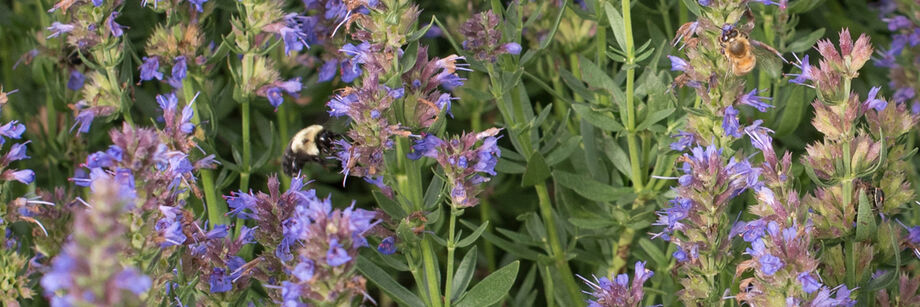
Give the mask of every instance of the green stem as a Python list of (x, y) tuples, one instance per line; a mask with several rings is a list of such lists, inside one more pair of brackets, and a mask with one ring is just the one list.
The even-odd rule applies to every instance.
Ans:
[[(278, 109), (277, 115), (278, 121), (279, 130), (280, 142), (283, 146), (280, 146), (281, 150), (278, 154), (279, 157), (283, 155), (284, 151), (286, 150), (287, 142), (291, 136), (288, 135), (289, 123), (288, 124), (289, 119), (287, 109), (290, 107), (289, 104), (282, 104)], [(291, 177), (286, 174), (281, 174), (281, 181), (283, 190), (287, 190), (290, 186)]]
[[(205, 195), (205, 205), (209, 221), (212, 227), (218, 225), (225, 225), (229, 224), (229, 218), (225, 215), (228, 211), (221, 198), (217, 196), (217, 190), (214, 183), (214, 177), (213, 170), (207, 169), (198, 170), (201, 175), (202, 188)], [(187, 76), (183, 81), (183, 95), (187, 103), (192, 103), (191, 99), (195, 98), (196, 88), (191, 80), (192, 76)], [(205, 108), (199, 107), (203, 104), (202, 100), (196, 100), (196, 109), (193, 113), (192, 122), (197, 128), (201, 122), (199, 112)]]
[[(412, 161), (407, 158), (406, 154), (411, 146), (408, 139), (404, 138), (400, 138), (397, 142), (397, 169), (401, 169), (405, 175), (397, 175), (397, 183), (400, 194), (404, 195), (411, 205), (411, 208), (403, 208), (421, 212), (424, 210), (424, 202), (422, 190), (422, 182), (420, 166), (416, 161)], [(434, 253), (434, 245), (431, 238), (428, 234), (424, 234), (419, 246), (419, 253), (421, 254), (422, 276), (415, 275), (417, 281), (421, 279), (425, 283), (418, 285), (430, 306), (439, 307), (442, 305), (442, 300), (439, 287), (438, 264), (438, 260)]]
[[(636, 108), (634, 98), (635, 68), (631, 67), (627, 71), (626, 97), (627, 119), (626, 127), (627, 133), (627, 142), (630, 160), (631, 170), (631, 177), (634, 191), (638, 194), (642, 192), (643, 188), (643, 182), (640, 165), (638, 144), (636, 136)], [(635, 64), (635, 54), (633, 36), (631, 23), (630, 0), (622, 0), (621, 2), (626, 38), (627, 65)]]
[(120, 87), (118, 83), (117, 75), (113, 67), (106, 67), (106, 76), (113, 90), (117, 91), (116, 93), (119, 98), (123, 116), (125, 121), (130, 125), (134, 125), (133, 118), (131, 114), (131, 106), (130, 101), (123, 97), (124, 93), (122, 92)]
[(244, 192), (244, 193), (249, 190), (249, 184), (251, 172), (250, 165), (251, 154), (250, 143), (250, 100), (247, 96), (241, 104), (242, 112), (242, 161), (240, 177), (240, 190)]
[(447, 243), (447, 275), (445, 281), (444, 294), (444, 306), (448, 307), (451, 306), (452, 287), (452, 283), (454, 271), (454, 252), (456, 248), (455, 233), (456, 218), (460, 212), (455, 206), (451, 206), (451, 211), (449, 225), (449, 237)]
[(550, 247), (550, 256), (553, 260), (563, 282), (573, 301), (569, 306), (583, 306), (583, 302), (579, 299), (582, 297), (581, 290), (574, 278), (574, 276), (570, 268), (560, 241), (558, 233), (546, 184), (540, 183), (534, 186), (538, 195), (540, 212), (546, 228)]

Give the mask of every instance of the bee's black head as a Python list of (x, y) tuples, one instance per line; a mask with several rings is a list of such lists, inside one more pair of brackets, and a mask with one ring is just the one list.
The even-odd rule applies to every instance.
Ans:
[(730, 24), (725, 24), (722, 28), (722, 33), (720, 37), (720, 41), (724, 43), (730, 41), (738, 36), (739, 34), (738, 30), (732, 25)]

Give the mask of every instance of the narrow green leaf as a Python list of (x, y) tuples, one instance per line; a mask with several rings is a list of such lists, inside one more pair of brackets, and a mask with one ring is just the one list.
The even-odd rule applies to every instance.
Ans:
[(559, 76), (562, 77), (563, 82), (571, 89), (573, 93), (589, 101), (593, 101), (595, 95), (585, 87), (583, 83), (579, 80), (570, 72), (564, 69), (559, 69)]
[(579, 64), (581, 71), (583, 80), (590, 86), (598, 89), (602, 89), (612, 93), (617, 87), (616, 83), (607, 74), (603, 69), (590, 60), (582, 56), (579, 56)]
[[(535, 251), (527, 246), (508, 241), (488, 232), (484, 232), (482, 235), (488, 242), (513, 255), (519, 258), (534, 261), (538, 259), (541, 253)], [(462, 220), (460, 221), (466, 228), (473, 229), (478, 226)], [(496, 229), (496, 231), (501, 232), (501, 229)]]
[(669, 261), (665, 255), (655, 244), (645, 237), (641, 237), (638, 241), (639, 245), (648, 255), (656, 264), (657, 266), (664, 267), (668, 265)]
[(806, 51), (812, 47), (821, 38), (822, 38), (825, 32), (825, 28), (820, 28), (804, 36), (793, 42), (787, 46), (786, 51), (791, 52), (802, 52)]
[(628, 177), (631, 177), (631, 173), (630, 168), (631, 167), (629, 159), (626, 153), (620, 146), (615, 139), (607, 139), (605, 146), (605, 153), (610, 161), (614, 164), (615, 168), (622, 174)]
[(522, 187), (532, 186), (545, 181), (549, 177), (551, 176), (550, 171), (542, 155), (538, 152), (534, 152), (528, 160), (527, 166), (522, 179)]
[(586, 176), (575, 174), (557, 170), (553, 173), (553, 177), (557, 183), (574, 191), (585, 198), (596, 201), (611, 202), (623, 198), (632, 197), (632, 189), (627, 187), (616, 187), (605, 184), (592, 179)]
[(575, 112), (581, 117), (596, 127), (605, 131), (616, 132), (623, 131), (624, 127), (619, 123), (612, 113), (604, 111), (597, 110), (586, 104), (573, 104), (572, 107)]
[(464, 256), (457, 269), (452, 282), (452, 295), (451, 300), (456, 300), (463, 292), (467, 287), (472, 278), (476, 268), (477, 258), (477, 247), (473, 246)]
[(517, 174), (522, 174), (526, 171), (526, 167), (516, 162), (511, 161), (502, 157), (498, 162), (495, 167), (496, 171), (500, 173)]
[(598, 218), (581, 218), (573, 217), (568, 219), (570, 223), (574, 225), (579, 228), (588, 229), (603, 229), (619, 225), (616, 221), (612, 219)]
[(700, 16), (701, 14), (701, 9), (696, 0), (682, 0), (682, 2), (688, 9), (688, 10), (694, 14), (694, 16)]
[(383, 211), (387, 213), (391, 217), (396, 220), (401, 220), (407, 216), (406, 212), (403, 210), (397, 202), (378, 191), (372, 191), (373, 195), (377, 203)]
[(399, 60), (399, 64), (401, 72), (404, 73), (412, 69), (412, 67), (416, 64), (416, 60), (418, 55), (418, 41), (413, 41), (415, 42), (410, 43)]
[(519, 260), (505, 266), (486, 277), (463, 296), (459, 300), (456, 304), (457, 307), (473, 307), (488, 306), (496, 303), (509, 293), (508, 292), (513, 285), (516, 278), (520, 263)]
[(546, 160), (546, 164), (549, 166), (553, 166), (563, 161), (569, 157), (578, 147), (581, 141), (581, 136), (574, 136), (565, 140), (562, 144), (557, 147), (547, 155)]
[(676, 109), (674, 108), (670, 108), (661, 110), (654, 112), (650, 114), (637, 126), (637, 130), (644, 130), (656, 123), (666, 118), (672, 114)]
[(457, 243), (457, 248), (462, 248), (468, 246), (476, 241), (487, 227), (490, 222), (486, 221), (478, 227), (474, 232), (465, 238), (464, 238)]
[(604, 2), (604, 7), (608, 20), (610, 27), (614, 34), (615, 39), (617, 43), (620, 47), (625, 49), (626, 43), (626, 33), (624, 21), (619, 11), (608, 2)]
[(359, 257), (357, 263), (357, 268), (362, 274), (365, 277), (376, 285), (393, 299), (400, 304), (415, 307), (426, 307), (420, 298), (397, 282), (385, 271), (364, 257)]

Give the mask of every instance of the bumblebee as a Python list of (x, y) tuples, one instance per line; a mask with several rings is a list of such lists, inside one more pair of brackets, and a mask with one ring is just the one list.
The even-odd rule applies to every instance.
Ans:
[(334, 151), (334, 142), (342, 137), (340, 134), (330, 131), (321, 125), (312, 125), (298, 131), (290, 141), (284, 152), (282, 159), (282, 169), (285, 174), (290, 176), (294, 176), (300, 173), (303, 165), (308, 162), (321, 162)]
[(750, 40), (747, 32), (738, 29), (729, 23), (722, 26), (722, 32), (719, 38), (722, 53), (731, 65), (731, 72), (737, 76), (742, 76), (752, 71), (757, 62), (757, 57), (755, 53), (755, 47), (764, 49), (774, 54), (785, 62), (786, 61), (778, 51), (770, 46), (755, 40)]

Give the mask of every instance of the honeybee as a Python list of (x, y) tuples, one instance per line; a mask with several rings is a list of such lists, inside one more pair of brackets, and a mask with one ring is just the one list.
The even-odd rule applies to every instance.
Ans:
[(737, 76), (742, 76), (752, 71), (757, 62), (757, 58), (755, 54), (755, 47), (764, 49), (774, 54), (785, 62), (787, 62), (777, 50), (763, 43), (749, 39), (748, 34), (744, 31), (738, 29), (729, 23), (722, 26), (722, 32), (719, 38), (722, 53), (731, 65), (731, 72)]
[(325, 128), (323, 125), (311, 125), (297, 132), (286, 148), (282, 158), (282, 168), (284, 173), (290, 176), (294, 176), (301, 171), (303, 165), (307, 162), (321, 162), (334, 151), (334, 142), (342, 137), (342, 136)]

